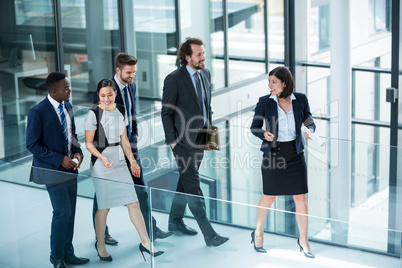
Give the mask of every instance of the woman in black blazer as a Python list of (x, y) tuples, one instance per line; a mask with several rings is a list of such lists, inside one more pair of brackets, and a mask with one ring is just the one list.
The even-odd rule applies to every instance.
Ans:
[[(304, 94), (294, 92), (294, 78), (288, 69), (284, 67), (277, 67), (269, 73), (269, 82), (270, 94), (260, 98), (255, 109), (255, 113), (251, 127), (252, 133), (263, 141), (261, 147), (263, 154), (262, 168), (263, 186), (263, 195), (259, 203), (257, 211), (257, 223), (256, 230), (251, 235), (254, 248), (257, 252), (265, 253), (266, 251), (263, 247), (263, 241), (264, 227), (268, 212), (277, 195), (292, 195), (296, 205), (296, 220), (298, 225), (300, 236), (297, 242), (306, 257), (315, 258), (309, 247), (307, 234), (308, 226), (308, 210), (306, 196), (308, 191), (307, 180), (307, 169), (303, 151), (304, 147), (301, 130), (302, 123), (314, 133), (315, 125), (312, 119), (307, 98)], [(262, 128), (265, 121), (266, 130)]]

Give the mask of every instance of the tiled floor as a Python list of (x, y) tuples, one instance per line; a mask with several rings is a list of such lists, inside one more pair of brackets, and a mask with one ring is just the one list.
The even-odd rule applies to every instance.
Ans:
[[(206, 247), (201, 234), (193, 237), (175, 235), (164, 240), (156, 240), (155, 247), (159, 250), (164, 250), (165, 254), (155, 259), (153, 263), (149, 260), (144, 262), (138, 248), (139, 238), (128, 217), (127, 209), (123, 207), (112, 209), (108, 218), (108, 224), (114, 237), (119, 240), (118, 246), (108, 246), (109, 253), (113, 256), (113, 262), (107, 263), (100, 261), (97, 257), (94, 247), (94, 235), (91, 216), (92, 199), (78, 198), (74, 240), (75, 251), (78, 256), (90, 258), (91, 262), (81, 267), (205, 267), (209, 268), (221, 267), (323, 267), (402, 267), (400, 259), (361, 251), (342, 248), (311, 242), (311, 246), (316, 254), (316, 259), (307, 259), (298, 250), (295, 239), (271, 234), (265, 234), (265, 247), (269, 253), (259, 254), (254, 251), (250, 242), (250, 231), (242, 229), (220, 225), (213, 225), (219, 234), (231, 237), (229, 242), (217, 248)], [(3, 205), (1, 209), (0, 231), (0, 267), (51, 267), (49, 260), (49, 243), (51, 208), (47, 192), (43, 190), (4, 182), (0, 182), (0, 201)], [(161, 228), (166, 230), (167, 220), (167, 214), (156, 213), (156, 217)], [(193, 220), (185, 219), (186, 223), (193, 227), (197, 227)]]

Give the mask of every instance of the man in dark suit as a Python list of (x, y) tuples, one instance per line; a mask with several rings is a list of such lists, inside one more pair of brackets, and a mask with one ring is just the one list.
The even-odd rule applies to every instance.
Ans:
[(53, 209), (50, 240), (51, 248), (50, 262), (56, 267), (66, 267), (67, 264), (77, 265), (89, 262), (88, 258), (79, 258), (75, 256), (72, 243), (73, 237), (77, 190), (77, 179), (78, 169), (83, 159), (83, 155), (77, 139), (72, 107), (69, 101), (71, 90), (68, 78), (62, 73), (53, 72), (49, 74), (46, 80), (48, 95), (45, 99), (29, 111), (26, 135), (26, 144), (27, 148), (33, 155), (33, 161), (30, 180), (38, 184), (45, 184), (50, 198)]
[(183, 219), (185, 208), (187, 203), (202, 232), (207, 246), (219, 246), (230, 239), (216, 233), (206, 216), (205, 204), (200, 186), (199, 174), (198, 170), (204, 154), (204, 149), (209, 150), (206, 146), (206, 134), (211, 121), (211, 79), (209, 70), (205, 68), (204, 43), (198, 38), (187, 38), (185, 42), (181, 44), (177, 54), (182, 66), (165, 77), (163, 92), (161, 117), (165, 134), (166, 144), (170, 145), (174, 154), (180, 175), (176, 191), (185, 195), (176, 193), (172, 203), (169, 219), (169, 231), (177, 231), (189, 235), (196, 235), (197, 231), (185, 225)]
[[(128, 117), (129, 124), (127, 129), (128, 135), (132, 150), (137, 162), (141, 169), (140, 177), (131, 176), (135, 185), (140, 185), (135, 188), (139, 201), (141, 210), (146, 226), (149, 235), (151, 231), (149, 224), (149, 204), (148, 194), (144, 186), (143, 171), (137, 146), (138, 135), (137, 122), (135, 118), (136, 114), (136, 86), (134, 82), (134, 78), (136, 73), (138, 60), (133, 56), (126, 53), (118, 53), (115, 58), (116, 74), (112, 80), (116, 83), (118, 89), (115, 102), (124, 106)], [(175, 232), (165, 232), (157, 227), (156, 221), (154, 217), (152, 217), (152, 223), (153, 239), (163, 239), (170, 236)], [(110, 236), (108, 229), (106, 226), (105, 237), (105, 243), (111, 245), (119, 243)], [(97, 209), (96, 195), (94, 199), (93, 216), (94, 218), (98, 207)], [(94, 103), (98, 103), (99, 99), (98, 95), (95, 91), (94, 98)], [(129, 171), (130, 169), (129, 162), (127, 161)]]

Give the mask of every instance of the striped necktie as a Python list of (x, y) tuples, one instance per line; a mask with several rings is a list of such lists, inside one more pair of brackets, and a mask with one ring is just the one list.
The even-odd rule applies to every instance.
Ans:
[(61, 120), (61, 124), (63, 131), (63, 133), (65, 137), (65, 141), (67, 148), (68, 146), (68, 131), (66, 119), (65, 114), (63, 110), (63, 104), (61, 104), (58, 106)]
[(132, 136), (131, 135), (131, 115), (129, 107), (130, 103), (129, 104), (129, 99), (127, 87), (126, 85), (123, 90), (124, 91), (125, 105), (126, 110), (127, 114), (128, 126), (128, 137)]

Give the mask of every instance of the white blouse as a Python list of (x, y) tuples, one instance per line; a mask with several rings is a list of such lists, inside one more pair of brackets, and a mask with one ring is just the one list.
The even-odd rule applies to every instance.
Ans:
[[(293, 104), (292, 106), (292, 110), (287, 113), (285, 113), (281, 107), (279, 105), (278, 100), (276, 95), (271, 95), (270, 98), (276, 101), (277, 105), (278, 113), (278, 134), (277, 141), (281, 142), (285, 142), (292, 141), (296, 139), (296, 129), (294, 116), (293, 109)], [(291, 102), (296, 99), (293, 93), (292, 93), (290, 97), (291, 98)]]

